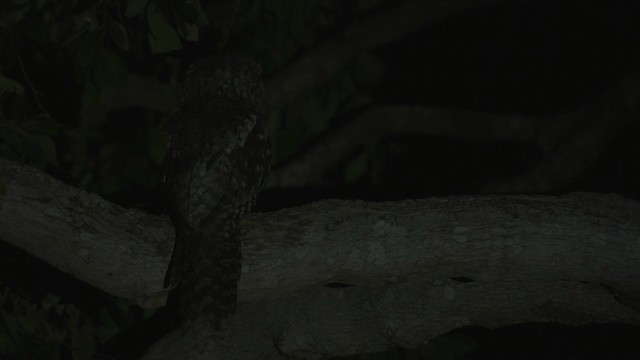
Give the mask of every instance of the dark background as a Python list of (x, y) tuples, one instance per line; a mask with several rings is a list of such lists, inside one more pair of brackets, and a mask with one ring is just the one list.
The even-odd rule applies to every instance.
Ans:
[[(213, 53), (236, 52), (250, 55), (263, 65), (266, 81), (325, 41), (340, 38), (343, 29), (399, 5), (394, 1), (336, 1), (255, 0), (206, 2), (201, 9), (177, 0), (82, 2), (55, 0), (42, 3), (13, 0), (0, 4), (0, 75), (22, 85), (21, 92), (3, 82), (0, 98), (0, 156), (30, 164), (66, 182), (98, 194), (125, 207), (134, 207), (153, 213), (167, 213), (161, 179), (167, 122), (172, 113), (142, 104), (111, 107), (100, 117), (83, 116), (82, 110), (100, 102), (102, 94), (122, 88), (133, 75), (159, 80), (178, 91), (185, 67), (196, 58)], [(459, 109), (488, 113), (534, 115), (544, 119), (599, 100), (613, 86), (640, 68), (640, 3), (636, 1), (557, 0), (553, 1), (508, 1), (447, 16), (390, 44), (367, 51), (332, 77), (279, 108), (269, 108), (269, 127), (273, 143), (274, 172), (292, 162), (373, 106), (404, 105)], [(20, 251), (0, 242), (0, 358), (88, 358), (93, 353), (122, 357), (142, 352), (146, 346), (173, 326), (170, 313), (145, 311), (79, 282)], [(396, 132), (343, 157), (318, 179), (308, 181), (320, 185), (266, 189), (258, 200), (258, 210), (273, 210), (327, 198), (394, 200), (441, 195), (477, 194), (482, 183), (514, 175), (534, 166), (543, 156), (535, 144), (518, 141), (474, 141), (420, 134)], [(573, 329), (555, 324), (523, 324), (495, 330), (464, 328), (438, 338), (423, 348), (362, 356), (353, 359), (419, 359), (640, 357), (640, 328), (621, 324), (593, 324)], [(549, 192), (583, 191), (612, 192), (640, 200), (640, 121), (628, 125), (582, 176)], [(152, 23), (153, 14), (164, 16), (165, 23)]]

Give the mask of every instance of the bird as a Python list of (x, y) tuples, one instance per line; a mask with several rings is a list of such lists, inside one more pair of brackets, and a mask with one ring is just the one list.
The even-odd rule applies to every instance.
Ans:
[(193, 62), (186, 74), (180, 108), (169, 125), (168, 144), (164, 175), (169, 198), (170, 216), (176, 231), (174, 251), (165, 279), (165, 286), (174, 288), (171, 296), (177, 299), (183, 332), (187, 331), (198, 318), (205, 318), (217, 330), (224, 319), (236, 311), (237, 289), (241, 271), (241, 245), (239, 237), (239, 221), (255, 204), (257, 195), (265, 181), (270, 165), (270, 143), (265, 124), (265, 105), (260, 66), (249, 58), (237, 55), (212, 55)]

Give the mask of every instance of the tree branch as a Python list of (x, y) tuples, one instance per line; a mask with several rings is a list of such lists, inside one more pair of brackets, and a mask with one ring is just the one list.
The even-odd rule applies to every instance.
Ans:
[(640, 112), (640, 73), (633, 73), (604, 94), (599, 101), (581, 107), (572, 112), (540, 122), (540, 136), (537, 142), (545, 152), (543, 160), (532, 169), (513, 178), (483, 184), (480, 188), (480, 192), (489, 193), (545, 193), (564, 188), (585, 173), (585, 171), (597, 161), (605, 150), (629, 125), (636, 121)]
[[(481, 281), (504, 279), (506, 274), (524, 279), (569, 279), (602, 282), (614, 281), (613, 286), (640, 290), (640, 265), (635, 240), (640, 232), (640, 204), (614, 195), (571, 194), (563, 197), (531, 196), (459, 197), (377, 203), (329, 200), (272, 213), (252, 214), (243, 221), (243, 275), (240, 285), (240, 301), (277, 298), (334, 282), (379, 288), (415, 276), (436, 280), (462, 276)], [(124, 209), (97, 196), (66, 185), (33, 169), (0, 159), (0, 176), (6, 180), (7, 192), (0, 200), (0, 238), (113, 295), (133, 299), (160, 293), (173, 242), (172, 225), (167, 217), (150, 216), (134, 209)]]
[[(428, 1), (412, 0), (386, 12), (375, 15), (356, 24), (345, 30), (342, 35), (317, 46), (300, 59), (283, 69), (265, 83), (265, 95), (269, 109), (280, 108), (289, 101), (331, 78), (339, 71), (353, 62), (362, 52), (384, 45), (407, 35), (450, 14), (472, 8), (480, 7), (495, 3), (498, 0), (468, 0)], [(82, 114), (83, 119), (102, 119), (109, 110), (131, 106), (137, 106), (164, 113), (175, 113), (178, 105), (174, 87), (149, 78), (130, 73), (127, 85), (122, 88), (110, 88), (105, 90), (96, 104), (86, 104)]]
[(506, 140), (536, 143), (544, 154), (544, 158), (532, 169), (516, 177), (480, 184), (479, 193), (543, 193), (562, 189), (584, 173), (598, 158), (615, 137), (637, 118), (640, 101), (640, 74), (634, 73), (605, 93), (599, 101), (593, 102), (566, 113), (546, 117), (512, 114), (492, 114), (456, 109), (431, 109), (407, 106), (385, 106), (371, 109), (318, 142), (305, 153), (278, 167), (274, 168), (268, 179), (268, 188), (322, 185), (322, 174), (359, 148), (374, 143), (384, 136), (401, 133), (421, 134), (445, 137), (461, 140)]
[(346, 29), (341, 37), (330, 40), (318, 46), (274, 76), (265, 86), (265, 96), (270, 107), (277, 108), (282, 106), (297, 96), (333, 77), (335, 73), (352, 63), (363, 52), (392, 42), (420, 29), (448, 15), (468, 9), (485, 6), (498, 2), (494, 0), (466, 0), (428, 1), (414, 0), (405, 2), (399, 6), (388, 11), (373, 16)]
[[(232, 354), (225, 359), (277, 358), (285, 354), (313, 358), (319, 354), (344, 354), (376, 350), (395, 345), (411, 346), (455, 327), (473, 324), (491, 327), (524, 321), (556, 321), (570, 325), (594, 321), (640, 322), (640, 246), (640, 203), (614, 195), (575, 193), (559, 197), (543, 196), (501, 196), (455, 197), (380, 203), (329, 200), (272, 213), (252, 214), (243, 221), (243, 273), (239, 286), (239, 313), (223, 324), (224, 331), (213, 336), (206, 320), (193, 335), (170, 334), (150, 353), (149, 358), (162, 358), (173, 351)], [(118, 297), (151, 299), (164, 293), (162, 283), (174, 238), (169, 218), (152, 216), (108, 203), (99, 197), (71, 187), (33, 169), (0, 159), (0, 175), (7, 184), (7, 193), (0, 198), (0, 238), (22, 248), (73, 275)], [(246, 343), (248, 334), (256, 334), (256, 341), (253, 348)], [(331, 283), (349, 284), (346, 288), (323, 287)], [(188, 346), (194, 340), (198, 347)], [(361, 334), (349, 339), (348, 334)]]
[(532, 116), (492, 114), (456, 109), (432, 109), (416, 106), (381, 106), (367, 111), (353, 121), (347, 123), (335, 132), (320, 141), (309, 151), (281, 166), (274, 168), (268, 179), (268, 188), (281, 188), (322, 184), (322, 174), (359, 148), (374, 143), (384, 137), (394, 134), (421, 134), (471, 140), (510, 140), (526, 142), (536, 142), (536, 133), (543, 119)]

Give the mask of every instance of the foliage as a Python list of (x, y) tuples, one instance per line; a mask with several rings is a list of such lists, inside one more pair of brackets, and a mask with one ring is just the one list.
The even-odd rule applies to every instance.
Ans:
[[(143, 62), (155, 63), (159, 71), (166, 71), (168, 59), (164, 54), (181, 49), (183, 40), (198, 41), (198, 25), (207, 25), (207, 19), (198, 1), (169, 0), (139, 1), (107, 1), (79, 2), (62, 0), (40, 1), (11, 0), (0, 3), (0, 47), (2, 62), (0, 69), (0, 156), (27, 163), (42, 169), (53, 168), (64, 173), (73, 182), (83, 181), (87, 189), (108, 194), (118, 191), (107, 179), (103, 169), (97, 169), (92, 154), (67, 152), (58, 155), (58, 148), (63, 145), (66, 149), (89, 148), (102, 139), (100, 130), (105, 124), (90, 118), (82, 118), (79, 111), (84, 106), (96, 102), (105, 91), (126, 86), (132, 64)], [(124, 189), (128, 186), (148, 185), (154, 181), (146, 178), (142, 184), (124, 184)], [(115, 152), (112, 156), (122, 158), (122, 153)], [(92, 179), (93, 183), (89, 184), (85, 179)]]
[[(336, 0), (309, 1), (277, 0), (243, 0), (212, 2), (203, 7), (199, 0), (133, 0), (80, 2), (63, 0), (39, 1), (10, 0), (0, 3), (0, 47), (2, 62), (0, 66), (0, 156), (27, 163), (42, 169), (51, 169), (66, 181), (115, 199), (119, 199), (119, 194), (157, 186), (160, 175), (165, 138), (156, 134), (162, 133), (169, 114), (142, 107), (143, 112), (136, 111), (113, 113), (120, 105), (109, 99), (123, 93), (132, 74), (159, 79), (173, 86), (187, 63), (195, 57), (219, 51), (246, 53), (263, 63), (267, 78), (308, 49), (321, 43), (328, 33), (350, 21), (349, 16), (374, 8), (379, 1), (358, 1), (348, 5)], [(376, 58), (366, 54), (349, 70), (342, 72), (331, 82), (282, 109), (271, 109), (270, 122), (276, 163), (290, 157), (303, 143), (324, 130), (337, 114), (366, 103), (369, 97), (361, 90), (381, 75), (382, 68)], [(135, 128), (137, 137), (118, 138), (118, 133), (105, 138), (105, 128), (112, 127), (112, 121)], [(82, 109), (109, 102), (102, 117), (88, 116)], [(130, 88), (130, 92), (150, 90)], [(143, 175), (128, 174), (131, 169)], [(203, 40), (203, 45), (192, 45)]]
[(115, 302), (118, 306), (115, 313), (113, 309), (101, 308), (98, 316), (90, 317), (73, 305), (62, 302), (60, 297), (51, 294), (46, 296), (39, 301), (35, 301), (22, 294), (13, 292), (6, 288), (0, 295), (0, 357), (18, 359), (88, 359), (92, 357), (98, 344), (102, 343), (109, 339), (130, 323), (125, 321), (124, 315), (130, 311), (130, 305), (123, 301)]
[[(160, 102), (176, 102), (175, 98), (162, 93), (160, 88), (137, 88), (135, 78), (152, 79), (173, 88), (179, 88), (180, 75), (194, 58), (217, 52), (233, 52), (247, 54), (263, 64), (266, 79), (349, 24), (359, 14), (375, 8), (381, 1), (297, 0), (235, 0), (208, 2), (197, 0), (97, 0), (93, 1), (45, 0), (5, 0), (0, 2), (0, 156), (47, 171), (71, 184), (124, 204), (158, 212), (149, 201), (156, 198), (162, 171), (166, 138), (166, 124), (171, 115), (170, 106), (141, 101), (139, 95)], [(94, 319), (88, 322), (82, 311), (52, 298), (45, 303), (31, 303), (4, 292), (3, 302), (14, 307), (13, 316), (4, 312), (0, 329), (0, 350), (16, 358), (37, 358), (40, 353), (57, 354), (65, 347), (74, 351), (74, 358), (87, 358), (96, 344), (103, 340), (104, 323)], [(270, 109), (270, 127), (276, 162), (287, 160), (306, 141), (324, 131), (339, 115), (370, 102), (365, 88), (380, 76), (382, 68), (376, 58), (368, 54), (332, 80), (281, 109)], [(352, 183), (362, 174), (368, 155), (357, 156), (344, 177)], [(0, 195), (6, 190), (0, 178)]]

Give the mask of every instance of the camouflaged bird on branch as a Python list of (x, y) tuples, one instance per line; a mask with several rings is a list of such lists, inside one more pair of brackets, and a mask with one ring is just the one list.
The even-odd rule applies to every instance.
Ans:
[(264, 105), (259, 66), (247, 58), (235, 56), (204, 58), (193, 64), (187, 73), (180, 111), (171, 125), (169, 147), (166, 164), (166, 179), (171, 199), (171, 217), (176, 229), (176, 245), (164, 285), (176, 287), (184, 331), (199, 317), (207, 318), (217, 329), (221, 321), (236, 309), (237, 287), (241, 271), (241, 246), (238, 236), (238, 225), (240, 217), (252, 208), (268, 171), (270, 158), (270, 147), (265, 128)]

